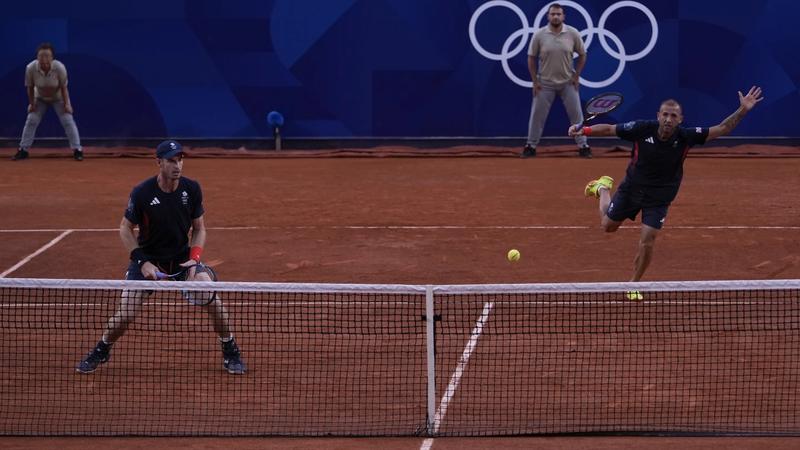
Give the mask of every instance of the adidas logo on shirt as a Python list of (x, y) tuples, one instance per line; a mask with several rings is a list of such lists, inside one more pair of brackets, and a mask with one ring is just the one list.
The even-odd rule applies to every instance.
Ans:
[(160, 202), (157, 197), (154, 197), (150, 204), (152, 206), (160, 204)]
[(646, 137), (645, 142), (649, 143), (654, 144), (654, 140), (652, 136), (647, 138)]

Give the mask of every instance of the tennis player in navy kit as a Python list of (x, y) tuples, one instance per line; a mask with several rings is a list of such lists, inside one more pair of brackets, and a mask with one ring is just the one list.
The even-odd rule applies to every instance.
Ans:
[[(202, 251), (206, 238), (202, 192), (198, 182), (181, 176), (183, 161), (182, 146), (177, 141), (167, 140), (158, 145), (156, 152), (159, 169), (158, 175), (143, 182), (133, 189), (120, 228), (120, 238), (132, 257), (125, 277), (129, 280), (158, 280), (157, 272), (173, 273), (189, 267), (178, 279), (182, 281), (215, 281), (216, 277), (212, 269), (200, 263)], [(145, 291), (124, 289), (118, 311), (109, 319), (105, 332), (96, 346), (76, 368), (79, 373), (92, 373), (101, 364), (109, 360), (111, 347), (124, 333), (137, 314), (139, 306), (150, 294)], [(230, 329), (228, 316), (220, 298), (215, 293), (204, 307), (211, 318), (221, 343), (223, 356), (223, 366), (230, 374), (243, 374), (247, 370)], [(188, 233), (191, 228), (191, 248)], [(135, 232), (137, 225), (139, 229), (138, 237)]]
[[(681, 104), (672, 99), (662, 102), (655, 121), (637, 121), (614, 125), (605, 124), (586, 127), (575, 125), (569, 128), (569, 135), (615, 136), (634, 143), (625, 178), (612, 198), (610, 194), (614, 180), (607, 175), (588, 183), (585, 189), (585, 196), (600, 198), (599, 209), (601, 217), (601, 228), (607, 232), (615, 232), (626, 218), (634, 220), (638, 213), (642, 212), (642, 224), (638, 251), (634, 264), (634, 271), (631, 281), (640, 281), (652, 259), (655, 239), (663, 225), (670, 205), (677, 195), (683, 176), (683, 164), (690, 148), (696, 145), (702, 145), (718, 137), (729, 134), (755, 105), (763, 99), (761, 88), (753, 86), (746, 96), (739, 92), (740, 107), (719, 124), (708, 128), (686, 128), (680, 126), (683, 120)], [(642, 300), (641, 294), (634, 291), (627, 296), (634, 300)]]

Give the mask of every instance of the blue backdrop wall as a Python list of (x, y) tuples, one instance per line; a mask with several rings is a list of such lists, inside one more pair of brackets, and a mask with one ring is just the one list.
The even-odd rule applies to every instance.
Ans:
[[(525, 57), (530, 32), (544, 24), (543, 10), (549, 2), (534, 0), (191, 0), (141, 0), (133, 2), (39, 0), (35, 2), (5, 2), (0, 20), (0, 136), (18, 137), (25, 119), (24, 69), (41, 41), (51, 41), (69, 71), (71, 93), (81, 134), (86, 137), (246, 137), (271, 135), (265, 119), (269, 110), (279, 110), (287, 117), (283, 135), (300, 137), (433, 136), (525, 136), (531, 100)], [(717, 124), (738, 106), (737, 92), (755, 84), (763, 86), (767, 99), (740, 126), (734, 134), (750, 136), (800, 136), (795, 112), (800, 100), (800, 59), (798, 53), (800, 3), (793, 0), (743, 0), (734, 4), (727, 0), (642, 0), (638, 2), (593, 0), (565, 3), (568, 23), (583, 31), (588, 44), (588, 62), (581, 88), (583, 100), (606, 89), (623, 92), (627, 102), (609, 121), (654, 117), (661, 99), (673, 96), (684, 104), (687, 125)], [(544, 134), (563, 135), (567, 122), (562, 106), (555, 104)], [(40, 128), (40, 136), (63, 135), (53, 115)]]

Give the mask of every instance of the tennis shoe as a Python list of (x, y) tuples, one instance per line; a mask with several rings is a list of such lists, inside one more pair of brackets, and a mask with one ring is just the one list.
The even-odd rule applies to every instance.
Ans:
[(608, 176), (601, 176), (599, 179), (590, 181), (586, 186), (584, 193), (586, 197), (592, 197), (599, 198), (600, 194), (599, 193), (600, 187), (605, 188), (611, 191), (614, 181), (612, 177)]
[(94, 372), (100, 365), (109, 361), (110, 357), (110, 352), (95, 348), (89, 352), (89, 353), (76, 367), (76, 371), (82, 374), (88, 374)]
[(222, 342), (223, 356), (223, 367), (227, 370), (229, 374), (240, 375), (246, 373), (247, 368), (241, 357), (240, 351), (235, 341), (233, 340), (227, 342)]
[(15, 154), (11, 159), (13, 161), (28, 159), (29, 155), (28, 151), (22, 148), (19, 148), (17, 152)]
[(223, 361), (223, 365), (229, 374), (241, 375), (247, 372), (247, 368), (244, 362), (241, 358), (241, 356), (237, 354), (229, 357), (225, 356)]
[(78, 149), (74, 149), (73, 154), (73, 159), (77, 161), (82, 161), (83, 159), (83, 154), (82, 150)]
[(522, 158), (528, 158), (535, 157), (536, 155), (536, 148), (530, 144), (526, 144), (524, 147), (523, 151), (520, 156)]

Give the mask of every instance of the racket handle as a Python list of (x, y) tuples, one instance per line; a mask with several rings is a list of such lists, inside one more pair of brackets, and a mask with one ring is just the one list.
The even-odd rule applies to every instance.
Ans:
[(164, 279), (168, 278), (168, 275), (160, 271), (156, 270), (155, 274), (158, 279)]

